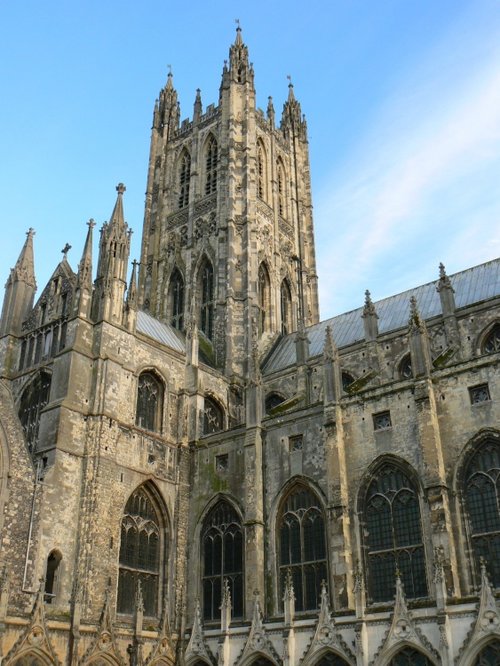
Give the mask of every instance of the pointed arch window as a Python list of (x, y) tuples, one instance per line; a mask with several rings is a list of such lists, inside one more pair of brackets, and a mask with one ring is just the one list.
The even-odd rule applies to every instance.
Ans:
[(179, 171), (179, 190), (178, 207), (183, 208), (187, 206), (189, 202), (189, 196), (191, 164), (191, 158), (187, 150), (184, 150), (181, 156)]
[(205, 397), (204, 402), (204, 418), (203, 431), (205, 435), (219, 432), (223, 429), (224, 423), (224, 414), (222, 408), (216, 401), (209, 397)]
[(161, 523), (160, 511), (146, 487), (140, 486), (130, 497), (125, 507), (124, 513), (121, 524), (121, 537), (119, 561), (119, 574), (117, 608), (118, 612), (129, 614), (134, 613), (135, 597), (138, 584), (140, 582), (144, 603), (144, 611), (147, 616), (158, 616), (159, 610), (159, 599), (161, 554), (165, 552), (164, 538)]
[(225, 579), (229, 582), (234, 617), (243, 617), (243, 573), (244, 549), (243, 532), (240, 518), (233, 507), (225, 501), (220, 501), (209, 513), (203, 523), (201, 540), (202, 556), (203, 616), (205, 620), (219, 620), (223, 587)]
[(265, 410), (268, 415), (276, 407), (283, 403), (285, 399), (283, 396), (275, 392), (272, 392), (265, 397)]
[(411, 359), (411, 355), (407, 353), (403, 358), (400, 363), (399, 368), (399, 375), (401, 379), (411, 379), (413, 376)]
[(282, 334), (286, 335), (292, 331), (292, 300), (290, 287), (287, 280), (285, 278), (282, 282), (280, 291), (281, 309), (281, 322)]
[(281, 592), (280, 597), (282, 597), (287, 573), (291, 572), (296, 600), (295, 607), (297, 611), (304, 611), (318, 609), (322, 581), (327, 579), (326, 549), (325, 530), (323, 511), (317, 498), (311, 491), (299, 485), (286, 498), (279, 513), (278, 526), (279, 541), (278, 545)]
[(332, 652), (329, 652), (320, 659), (315, 666), (350, 666), (346, 660)]
[(411, 647), (405, 647), (401, 650), (389, 661), (389, 666), (434, 666), (432, 662), (421, 652)]
[(285, 200), (286, 202), (285, 183), (284, 169), (280, 160), (278, 160), (277, 167), (277, 178), (278, 200), (278, 205), (279, 215), (282, 217), (286, 217), (286, 207)]
[(25, 390), (22, 395), (18, 413), (24, 432), (29, 451), (34, 453), (38, 441), (39, 427), (41, 414), (49, 399), (51, 380), (51, 375), (45, 372), (40, 372), (35, 379)]
[(214, 274), (212, 265), (207, 259), (201, 267), (200, 276), (200, 325), (200, 329), (210, 341), (213, 337), (214, 315)]
[(483, 347), (483, 352), (487, 354), (492, 354), (500, 351), (500, 324), (496, 324), (487, 336), (484, 342)]
[(215, 137), (210, 136), (206, 147), (205, 166), (206, 170), (205, 177), (205, 194), (207, 195), (216, 191), (217, 187), (217, 170), (218, 146)]
[(399, 571), (407, 598), (427, 597), (425, 557), (422, 535), (420, 508), (418, 494), (414, 484), (400, 468), (391, 463), (383, 463), (374, 475), (366, 493), (364, 507), (365, 542), (367, 562), (367, 572), (369, 597), (372, 602), (380, 602), (392, 600), (394, 596), (396, 571)]
[(484, 558), (490, 580), (494, 587), (500, 587), (500, 442), (488, 438), (475, 453), (469, 462), (465, 471), (465, 478), (464, 491), (466, 510), (477, 568), (479, 571), (480, 559)]
[(500, 640), (497, 639), (490, 642), (483, 648), (474, 661), (473, 666), (497, 666), (500, 662)]
[(163, 409), (163, 384), (154, 373), (149, 371), (143, 373), (139, 376), (137, 397), (136, 420), (136, 425), (141, 428), (155, 432), (161, 432)]
[(268, 271), (264, 263), (261, 263), (259, 267), (258, 280), (258, 293), (259, 315), (259, 332), (261, 335), (265, 332), (270, 330), (270, 280)]
[(63, 557), (59, 551), (53, 550), (49, 555), (47, 559), (45, 581), (45, 593), (44, 597), (45, 603), (52, 604), (57, 596), (58, 584), (59, 580), (60, 564)]
[(259, 141), (257, 151), (257, 194), (259, 198), (265, 201), (267, 198), (267, 179), (266, 158), (265, 151), (261, 143)]
[(176, 268), (171, 275), (169, 291), (169, 303), (170, 321), (173, 327), (179, 330), (183, 330), (184, 322), (184, 281), (180, 271)]

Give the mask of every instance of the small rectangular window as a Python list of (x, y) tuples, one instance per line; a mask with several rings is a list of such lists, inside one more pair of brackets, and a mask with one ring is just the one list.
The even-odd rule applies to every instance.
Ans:
[(374, 430), (384, 430), (392, 427), (391, 417), (389, 411), (384, 411), (386, 412), (381, 412), (373, 415)]
[(469, 392), (470, 400), (471, 404), (477, 404), (487, 402), (491, 400), (489, 390), (488, 384), (484, 384), (469, 388)]
[(219, 472), (226, 472), (228, 469), (228, 454), (223, 454), (221, 455), (217, 455), (215, 459), (215, 463), (216, 471)]
[(289, 451), (291, 452), (298, 451), (302, 451), (303, 449), (303, 434), (293, 436), (289, 437)]

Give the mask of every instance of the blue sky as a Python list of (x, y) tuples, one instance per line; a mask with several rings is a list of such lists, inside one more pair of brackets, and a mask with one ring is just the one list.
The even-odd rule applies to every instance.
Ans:
[(204, 106), (217, 101), (223, 61), (234, 38), (235, 18), (239, 18), (254, 66), (258, 105), (264, 109), (271, 94), (279, 111), (287, 94), (288, 73), (308, 120), (321, 310), (322, 319), (361, 305), (367, 287), (375, 300), (436, 278), (440, 260), (451, 273), (500, 256), (500, 2), (496, 0), (340, 0), (236, 3), (232, 2), (88, 1), (28, 1), (21, 3), (0, 2), (0, 189), (2, 237), (0, 248), (0, 278), (4, 283), (30, 226), (35, 228), (35, 260), (40, 291), (61, 257), (60, 251), (67, 241), (73, 246), (68, 259), (76, 269), (90, 216), (100, 225), (111, 216), (118, 181), (126, 183), (125, 216), (134, 230), (132, 258), (139, 256), (150, 130), (154, 101), (171, 65), (181, 104), (181, 117), (191, 116), (196, 87), (201, 89)]

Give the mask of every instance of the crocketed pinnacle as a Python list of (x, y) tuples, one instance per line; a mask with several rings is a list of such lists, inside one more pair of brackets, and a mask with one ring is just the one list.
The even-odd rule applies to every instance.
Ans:
[(116, 187), (117, 194), (117, 198), (109, 223), (109, 228), (112, 229), (113, 227), (116, 232), (120, 232), (126, 230), (127, 226), (125, 222), (124, 216), (123, 205), (123, 195), (126, 190), (124, 183), (119, 183)]
[(79, 261), (77, 283), (80, 288), (90, 291), (92, 290), (92, 256), (93, 234), (93, 228), (95, 227), (95, 223), (93, 219), (90, 219), (88, 223), (88, 230), (80, 262)]
[(9, 277), (10, 281), (18, 280), (36, 289), (36, 282), (34, 268), (33, 237), (35, 233), (34, 229), (30, 228), (26, 234), (26, 239), (17, 261)]
[(371, 295), (368, 289), (365, 292), (365, 300), (362, 317), (364, 318), (369, 316), (378, 317), (376, 311), (375, 306), (371, 299)]

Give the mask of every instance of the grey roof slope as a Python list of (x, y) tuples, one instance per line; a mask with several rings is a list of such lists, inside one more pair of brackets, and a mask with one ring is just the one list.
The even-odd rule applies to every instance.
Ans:
[(185, 353), (185, 344), (177, 330), (171, 326), (156, 319), (149, 314), (143, 311), (137, 311), (137, 331), (181, 353)]
[[(409, 319), (409, 302), (411, 296), (415, 296), (421, 316), (426, 320), (441, 314), (441, 304), (435, 281), (378, 301), (374, 303), (378, 316), (379, 333), (385, 333), (406, 327)], [(500, 258), (449, 276), (455, 292), (456, 307), (460, 308), (492, 298), (500, 295)], [(322, 354), (327, 326), (331, 326), (334, 340), (338, 348), (344, 347), (364, 339), (364, 330), (362, 316), (363, 308), (361, 307), (326, 320), (307, 328), (307, 332), (310, 344), (310, 357)], [(281, 340), (265, 364), (263, 371), (267, 374), (295, 364), (296, 360), (295, 341), (295, 334), (290, 334)]]

